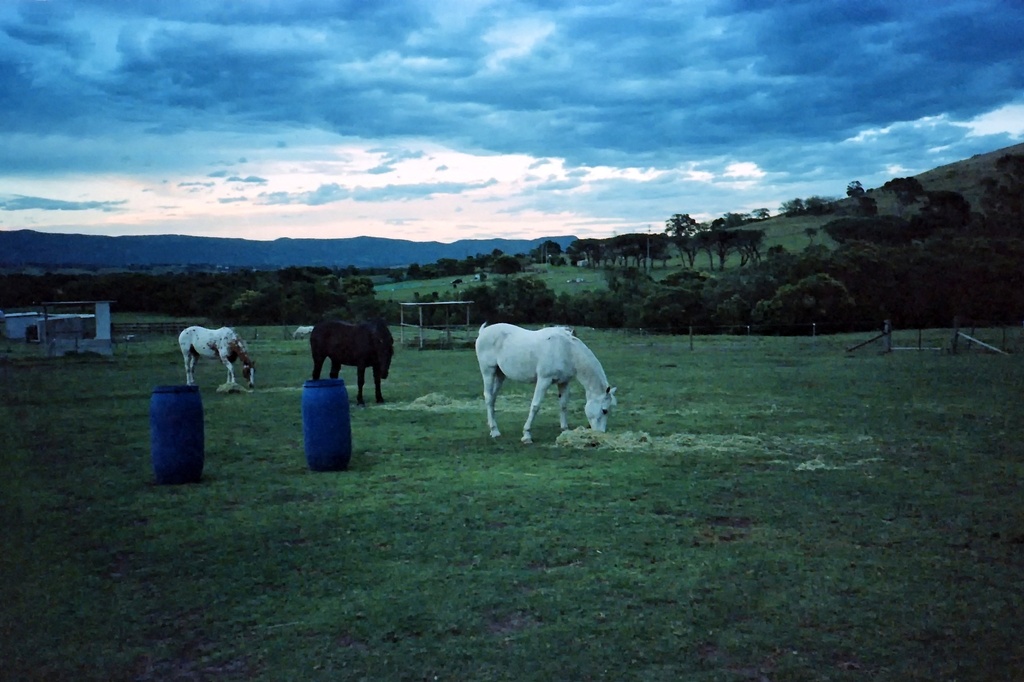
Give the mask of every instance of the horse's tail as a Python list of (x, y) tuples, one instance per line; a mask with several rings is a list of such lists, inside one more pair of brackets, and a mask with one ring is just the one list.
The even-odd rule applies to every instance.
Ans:
[(486, 320), (481, 326), (478, 331), (478, 334), (482, 332), (487, 325), (487, 324)]

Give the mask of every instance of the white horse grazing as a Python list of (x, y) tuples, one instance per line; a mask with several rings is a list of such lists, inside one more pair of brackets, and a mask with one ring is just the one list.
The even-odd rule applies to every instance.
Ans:
[(227, 369), (227, 383), (235, 383), (235, 378), (232, 363), (237, 359), (241, 359), (243, 366), (242, 375), (248, 382), (249, 388), (254, 388), (254, 363), (248, 354), (245, 342), (235, 331), (227, 327), (212, 330), (199, 326), (190, 326), (180, 333), (178, 341), (183, 357), (186, 373), (186, 382), (190, 385), (195, 384), (194, 367), (199, 357), (219, 358)]
[(293, 339), (299, 339), (308, 338), (313, 330), (313, 326), (298, 326), (293, 333)]
[(536, 385), (528, 417), (523, 428), (522, 443), (532, 443), (531, 427), (548, 387), (553, 384), (558, 386), (560, 409), (560, 422), (562, 430), (568, 430), (567, 409), (569, 398), (569, 383), (574, 377), (584, 386), (586, 393), (585, 413), (592, 429), (602, 432), (606, 431), (609, 409), (617, 404), (615, 396), (616, 388), (610, 386), (602, 366), (592, 351), (566, 327), (555, 327), (532, 331), (509, 324), (501, 323), (489, 326), (485, 323), (480, 329), (475, 346), (484, 386), (483, 392), (491, 438), (501, 436), (495, 418), (495, 400), (506, 377), (516, 381), (534, 381)]

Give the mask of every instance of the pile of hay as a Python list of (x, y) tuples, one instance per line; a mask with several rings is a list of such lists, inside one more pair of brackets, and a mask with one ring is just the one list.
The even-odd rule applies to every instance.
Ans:
[(233, 394), (234, 393), (243, 393), (247, 390), (237, 383), (233, 382), (226, 382), (220, 385), (216, 390), (219, 393)]
[(556, 438), (556, 445), (560, 447), (582, 449), (604, 448), (619, 451), (634, 451), (652, 447), (652, 438), (646, 432), (598, 432), (586, 427), (579, 427), (572, 430), (564, 431)]

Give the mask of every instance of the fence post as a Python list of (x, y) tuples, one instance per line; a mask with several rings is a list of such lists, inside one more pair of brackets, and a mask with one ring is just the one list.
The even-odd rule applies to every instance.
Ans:
[(956, 354), (958, 350), (958, 345), (959, 329), (960, 321), (958, 316), (954, 318), (953, 332), (950, 349), (951, 354)]
[(883, 331), (884, 335), (884, 352), (888, 353), (892, 352), (892, 337), (891, 339), (892, 330), (891, 321), (887, 319), (884, 323)]
[(690, 350), (693, 351), (694, 349), (694, 342), (693, 327), (691, 324), (689, 327), (689, 342)]

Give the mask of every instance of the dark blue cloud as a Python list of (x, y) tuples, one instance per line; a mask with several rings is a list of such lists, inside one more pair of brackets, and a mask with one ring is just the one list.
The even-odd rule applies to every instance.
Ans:
[(33, 210), (56, 211), (81, 211), (96, 210), (104, 212), (112, 212), (118, 210), (118, 207), (125, 205), (128, 201), (68, 201), (52, 199), (42, 197), (22, 196), (15, 196), (0, 199), (0, 210), (10, 211)]
[[(931, 7), (884, 2), (792, 2), (773, 5), (737, 1), (712, 3), (708, 11), (666, 2), (598, 4), (568, 7), (507, 3), (496, 16), (472, 15), (450, 28), (415, 3), (316, 2), (231, 6), (194, 2), (155, 6), (78, 0), (79, 14), (36, 7), (55, 3), (17, 3), (22, 13), (4, 18), (0, 60), (0, 91), (27, 93), (0, 115), (8, 130), (83, 128), (149, 118), (157, 123), (150, 130), (165, 134), (214, 125), (236, 128), (253, 123), (327, 127), (340, 134), (371, 138), (425, 136), (497, 151), (556, 155), (588, 164), (639, 153), (665, 165), (683, 150), (705, 154), (724, 148), (755, 149), (770, 141), (835, 139), (861, 129), (943, 113), (967, 117), (989, 110), (1024, 93), (1024, 52), (1018, 47), (1024, 7), (996, 0), (938, 3)], [(526, 19), (550, 23), (551, 31), (533, 49), (491, 67), (494, 49), (487, 32)], [(82, 27), (81, 15), (104, 17), (120, 26), (116, 38)]]
[[(379, 159), (370, 174), (388, 174), (419, 153), (409, 139), (472, 153), (515, 153), (537, 157), (535, 174), (546, 179), (545, 159), (564, 160), (569, 169), (599, 165), (672, 169), (699, 159), (720, 170), (731, 160), (751, 161), (778, 178), (814, 178), (826, 167), (868, 182), (894, 163), (929, 168), (1016, 141), (1005, 135), (974, 137), (959, 123), (1024, 99), (1024, 4), (1007, 0), (948, 0), (932, 3), (900, 3), (889, 0), (795, 0), (770, 4), (760, 0), (551, 2), (514, 0), (477, 7), (443, 2), (336, 0), (248, 3), (175, 2), (135, 3), (118, 0), (7, 1), (0, 4), (0, 174), (66, 172), (156, 172), (189, 178), (218, 167), (207, 178), (269, 186), (246, 161), (312, 154), (295, 141), (310, 131), (343, 140), (370, 141)], [(353, 188), (327, 182), (309, 193), (262, 192), (254, 203), (319, 205), (343, 200), (390, 201), (470, 190), (473, 183)], [(534, 188), (534, 195), (555, 197), (585, 175), (556, 179)], [(869, 131), (893, 131), (862, 142)]]

